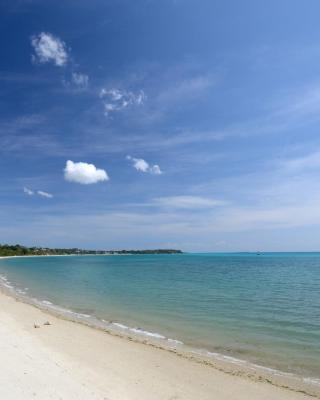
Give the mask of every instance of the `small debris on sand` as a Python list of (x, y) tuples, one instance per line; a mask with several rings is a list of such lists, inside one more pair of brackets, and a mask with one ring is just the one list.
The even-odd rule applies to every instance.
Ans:
[(34, 324), (34, 328), (40, 328), (40, 325), (39, 325), (35, 323)]

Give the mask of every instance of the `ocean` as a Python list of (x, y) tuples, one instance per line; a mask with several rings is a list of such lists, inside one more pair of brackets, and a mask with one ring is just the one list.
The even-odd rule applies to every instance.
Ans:
[(221, 356), (239, 363), (245, 361), (255, 365), (299, 376), (320, 383), (320, 253), (230, 253), (224, 254), (127, 255), (123, 256), (48, 256), (0, 259), (0, 281), (3, 286), (21, 296), (49, 308), (76, 315), (87, 322), (92, 321), (124, 332), (164, 341), (173, 347), (186, 346), (193, 351), (210, 356)]

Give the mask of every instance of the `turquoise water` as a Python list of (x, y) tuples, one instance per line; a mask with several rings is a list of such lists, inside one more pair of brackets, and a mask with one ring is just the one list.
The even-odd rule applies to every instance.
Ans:
[(140, 331), (150, 332), (181, 341), (193, 347), (227, 355), (284, 371), (315, 378), (320, 378), (320, 253), (272, 253), (259, 255), (258, 254), (193, 254), (171, 255), (97, 256), (45, 257), (5, 259), (0, 260), (0, 275), (7, 278), (15, 287), (25, 290), (28, 295), (82, 314), (136, 328)]

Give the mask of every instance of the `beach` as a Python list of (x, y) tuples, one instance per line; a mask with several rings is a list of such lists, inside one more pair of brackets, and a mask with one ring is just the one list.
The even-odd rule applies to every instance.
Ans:
[[(255, 399), (300, 400), (310, 398), (308, 395), (280, 387), (248, 377), (223, 372), (212, 366), (183, 357), (172, 352), (104, 332), (81, 324), (56, 317), (31, 305), (23, 303), (1, 292), (0, 297), (0, 349), (2, 357), (2, 364), (0, 376), (0, 398), (8, 400), (39, 398), (43, 400), (50, 399), (101, 399), (120, 400), (204, 399)], [(48, 320), (51, 325), (44, 325)]]
[(271, 1), (94, 0), (68, 1), (0, 0), (2, 39), (0, 69), (0, 177), (0, 400), (293, 400), (320, 399), (320, 196), (319, 75), (320, 1)]

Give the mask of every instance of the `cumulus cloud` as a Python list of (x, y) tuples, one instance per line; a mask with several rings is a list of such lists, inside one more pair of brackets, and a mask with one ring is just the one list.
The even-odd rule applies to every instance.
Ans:
[(108, 174), (105, 170), (96, 168), (95, 165), (83, 162), (75, 162), (68, 160), (65, 167), (64, 172), (64, 176), (67, 181), (74, 182), (82, 184), (93, 184), (101, 181), (105, 181), (109, 180)]
[(154, 199), (154, 204), (166, 207), (179, 208), (189, 209), (202, 208), (207, 208), (224, 205), (228, 204), (224, 201), (210, 198), (195, 196), (181, 195), (183, 196), (175, 196), (163, 197)]
[(89, 79), (88, 75), (80, 73), (73, 72), (72, 75), (72, 83), (80, 89), (85, 89), (87, 88), (89, 83)]
[(49, 193), (44, 191), (38, 190), (37, 193), (39, 196), (47, 198), (53, 198), (53, 195)]
[(161, 169), (160, 169), (159, 165), (155, 164), (156, 165), (151, 165), (146, 161), (143, 159), (135, 158), (128, 155), (126, 158), (131, 161), (133, 166), (136, 170), (141, 172), (148, 173), (155, 175), (161, 175), (162, 173)]
[(138, 171), (147, 172), (149, 168), (149, 164), (144, 160), (143, 159), (139, 159), (128, 157), (128, 159), (132, 160), (134, 168), (138, 170)]
[(35, 53), (33, 56), (33, 60), (43, 63), (53, 62), (57, 66), (62, 66), (66, 64), (68, 60), (68, 56), (65, 43), (57, 37), (49, 33), (42, 32), (38, 35), (32, 36), (31, 43), (34, 49)]
[(32, 195), (34, 195), (34, 191), (26, 187), (23, 188), (24, 193), (31, 196)]
[(146, 97), (143, 89), (136, 93), (129, 91), (114, 89), (114, 88), (109, 90), (102, 88), (100, 92), (99, 97), (102, 99), (105, 111), (105, 115), (108, 116), (113, 112), (123, 110), (131, 106), (138, 106), (142, 105)]

